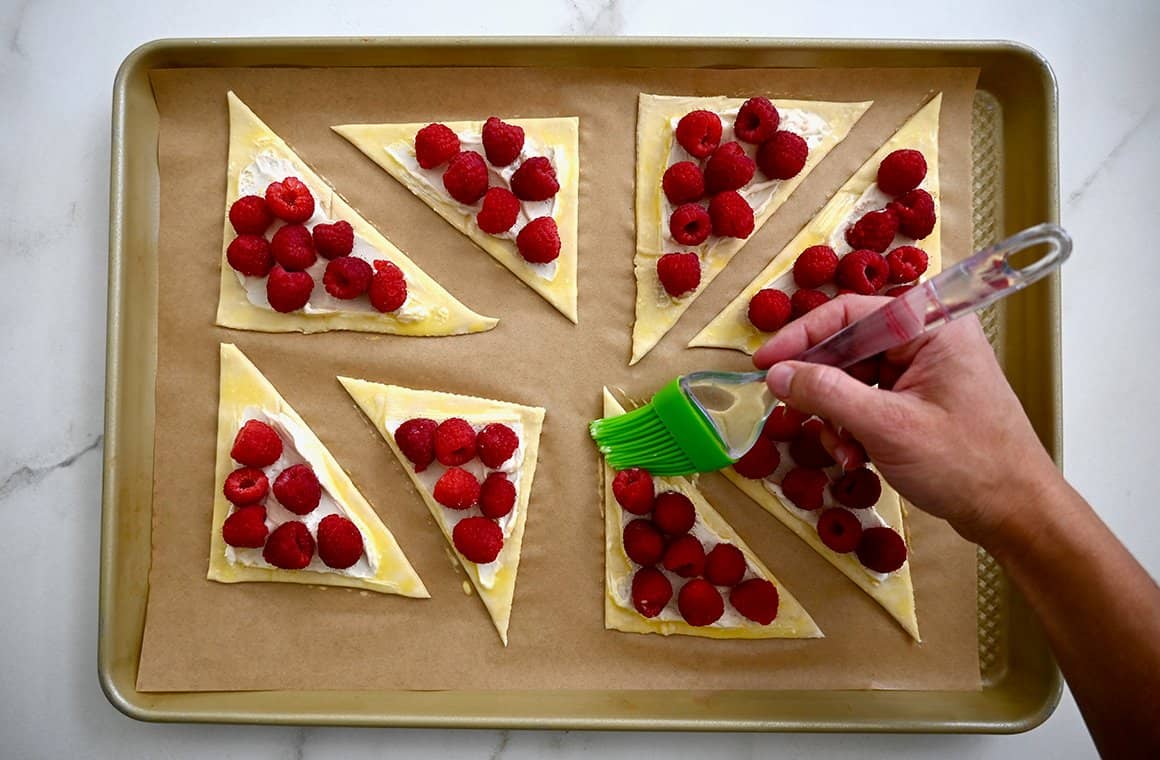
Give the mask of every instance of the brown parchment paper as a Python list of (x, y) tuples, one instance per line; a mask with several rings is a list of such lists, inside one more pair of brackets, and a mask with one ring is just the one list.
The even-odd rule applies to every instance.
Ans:
[[(598, 460), (584, 425), (601, 411), (601, 385), (609, 384), (642, 398), (679, 372), (706, 367), (745, 368), (748, 360), (737, 352), (685, 348), (686, 341), (745, 285), (879, 144), (936, 91), (944, 92), (940, 148), (944, 256), (948, 264), (970, 252), (970, 129), (975, 70), (230, 69), (157, 71), (152, 78), (160, 113), (161, 220), (153, 559), (138, 686), (143, 691), (298, 689), (700, 689), (803, 688), (978, 689), (975, 549), (933, 518), (911, 513), (912, 563), (923, 644), (915, 644), (872, 600), (718, 474), (703, 477), (704, 492), (809, 611), (827, 635), (823, 640), (725, 641), (606, 632), (602, 624), (602, 545)], [(478, 335), (430, 339), (345, 333), (271, 335), (215, 328), (228, 124), (225, 93), (231, 88), (397, 245), (471, 308), (502, 319), (496, 330)], [(633, 369), (627, 367), (634, 298), (632, 197), (637, 93), (655, 93), (872, 100), (876, 103), (649, 356)], [(276, 583), (220, 584), (206, 581), (214, 471), (219, 341), (236, 342), (314, 429), (390, 527), (432, 594), (429, 600)], [(581, 117), (579, 326), (573, 325), (330, 129), (340, 123), (482, 118), (488, 115)], [(461, 590), (464, 577), (398, 462), (335, 379), (336, 374), (546, 406), (547, 410), (507, 648), (502, 647), (479, 600)]]

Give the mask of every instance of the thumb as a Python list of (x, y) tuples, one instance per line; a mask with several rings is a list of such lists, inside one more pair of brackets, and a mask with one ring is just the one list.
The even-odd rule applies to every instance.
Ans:
[(887, 419), (901, 412), (897, 407), (901, 402), (892, 392), (870, 387), (836, 367), (796, 361), (786, 361), (774, 365), (767, 374), (766, 383), (773, 395), (798, 410), (817, 415), (849, 431), (859, 439), (885, 424)]

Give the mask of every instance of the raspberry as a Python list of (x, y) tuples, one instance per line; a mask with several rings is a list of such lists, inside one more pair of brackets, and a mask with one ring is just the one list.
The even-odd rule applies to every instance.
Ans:
[(889, 273), (889, 266), (882, 255), (872, 250), (860, 249), (851, 252), (842, 258), (838, 265), (837, 276), (838, 284), (859, 294), (868, 295), (875, 293), (886, 284)]
[(225, 479), (223, 490), (225, 497), (235, 505), (242, 506), (259, 502), (266, 497), (269, 489), (269, 483), (261, 469), (250, 467), (243, 467), (235, 470)]
[(662, 188), (670, 203), (677, 205), (698, 201), (705, 195), (705, 182), (703, 174), (697, 164), (689, 161), (683, 161), (674, 164), (667, 169), (662, 180)]
[(516, 498), (516, 488), (504, 472), (492, 472), (484, 480), (480, 487), (479, 503), (482, 512), (486, 517), (497, 519), (509, 514), (514, 506)]
[(373, 265), (375, 272), (372, 278), (369, 293), (369, 300), (376, 310), (385, 313), (394, 311), (401, 307), (407, 300), (407, 286), (405, 277), (401, 269), (390, 261), (376, 260)]
[(434, 420), (426, 418), (412, 418), (402, 423), (396, 430), (394, 434), (394, 439), (401, 452), (415, 467), (415, 472), (423, 472), (435, 459), (435, 435), (437, 424)]
[(461, 520), (453, 530), (452, 537), (454, 546), (468, 561), (480, 564), (485, 564), (494, 561), (502, 549), (504, 542), (502, 531), (497, 523), (485, 517), (472, 516)]
[(909, 149), (901, 149), (891, 153), (882, 160), (879, 166), (877, 174), (877, 184), (882, 191), (892, 196), (899, 196), (917, 187), (925, 177), (927, 170), (927, 165), (923, 155), (920, 151)]
[(811, 289), (799, 289), (792, 294), (791, 299), (791, 304), (792, 318), (798, 318), (829, 301), (830, 297), (825, 293), (819, 290)]
[(718, 590), (709, 582), (698, 577), (684, 584), (678, 595), (678, 608), (682, 617), (689, 624), (695, 626), (707, 626), (718, 620), (724, 612), (724, 602)]
[(311, 266), (317, 259), (311, 234), (307, 228), (300, 224), (288, 224), (275, 231), (271, 241), (271, 251), (275, 260), (287, 271), (302, 271)]
[(351, 520), (337, 514), (332, 514), (323, 518), (317, 528), (317, 546), (319, 558), (329, 567), (337, 569), (345, 569), (351, 567), (361, 558), (364, 548), (362, 535)]
[(884, 252), (890, 245), (899, 229), (899, 219), (897, 213), (890, 208), (867, 212), (856, 222), (847, 229), (845, 235), (846, 242), (854, 249), (868, 249), (880, 253)]
[(911, 284), (895, 286), (888, 289), (884, 292), (884, 295), (890, 297), (899, 297), (915, 287), (915, 283), (911, 283)]
[(696, 110), (687, 114), (680, 119), (675, 130), (675, 136), (678, 143), (690, 154), (695, 158), (702, 159), (708, 157), (717, 147), (720, 141), (722, 133), (722, 126), (720, 118), (715, 113), (705, 110)]
[(328, 262), (323, 278), (323, 282), (326, 292), (336, 298), (346, 300), (353, 299), (366, 293), (370, 287), (373, 275), (371, 265), (363, 259), (352, 256), (342, 256)]
[(320, 502), (322, 490), (317, 477), (308, 464), (296, 464), (284, 469), (273, 482), (273, 493), (279, 503), (288, 510), (299, 515), (306, 515), (315, 509)]
[(634, 562), (643, 566), (652, 566), (662, 559), (665, 549), (664, 539), (658, 528), (648, 519), (634, 519), (625, 526), (622, 538), (626, 555)]
[(488, 187), (488, 172), (484, 158), (474, 151), (463, 151), (452, 157), (442, 176), (442, 182), (449, 195), (457, 201), (465, 205), (473, 205), (482, 198)]
[(309, 273), (302, 271), (289, 272), (279, 265), (275, 265), (270, 272), (266, 283), (267, 299), (271, 307), (276, 311), (283, 313), (293, 312), (305, 306), (309, 299), (314, 287), (314, 281)]
[(519, 201), (511, 191), (501, 187), (491, 187), (485, 192), (481, 209), (476, 216), (476, 221), (481, 230), (489, 234), (497, 235), (507, 231), (514, 225), (518, 217), (520, 206)]
[(254, 195), (249, 195), (238, 198), (231, 206), (227, 215), (237, 234), (249, 234), (262, 235), (273, 221), (273, 216), (264, 198)]
[(476, 455), (476, 431), (465, 419), (453, 417), (445, 420), (439, 424), (435, 432), (434, 441), (435, 458), (442, 464), (446, 466), (459, 466), (473, 459)]
[(304, 223), (314, 214), (315, 200), (307, 186), (296, 177), (288, 177), (279, 182), (273, 182), (266, 188), (265, 199), (269, 210), (277, 217), (291, 224)]
[(487, 119), (482, 128), (482, 140), (487, 160), (493, 165), (499, 167), (506, 166), (512, 163), (519, 155), (524, 146), (525, 136), (524, 130), (518, 126), (506, 123), (494, 116)]
[(283, 449), (283, 443), (278, 433), (269, 425), (258, 420), (249, 420), (240, 429), (236, 435), (230, 454), (232, 459), (248, 467), (261, 468), (271, 465), (281, 457)]
[(747, 100), (740, 108), (734, 123), (734, 132), (739, 139), (751, 143), (763, 143), (773, 137), (780, 123), (780, 117), (776, 108), (771, 101), (763, 97), (755, 97)]
[(890, 251), (886, 257), (889, 270), (888, 282), (895, 284), (901, 284), (911, 282), (918, 279), (928, 268), (928, 257), (926, 253), (917, 247), (909, 246), (900, 246)]
[(713, 234), (724, 237), (746, 238), (753, 232), (754, 228), (753, 210), (742, 196), (735, 191), (724, 191), (714, 196), (711, 200), (709, 206), (709, 212), (712, 222)]
[(746, 560), (740, 549), (730, 543), (718, 543), (706, 556), (705, 575), (706, 579), (715, 585), (722, 586), (733, 586), (741, 582), (747, 568)]
[(734, 587), (730, 593), (729, 602), (742, 615), (748, 619), (763, 625), (769, 625), (776, 617), (778, 612), (779, 598), (777, 588), (770, 581), (758, 578), (753, 578)]
[(759, 436), (752, 448), (733, 464), (733, 470), (744, 477), (750, 479), (762, 479), (774, 473), (780, 464), (780, 454), (774, 442), (763, 436)]
[(701, 278), (701, 269), (699, 257), (694, 253), (666, 253), (657, 260), (657, 272), (659, 280), (667, 293), (675, 299), (695, 290), (699, 286)]
[(696, 513), (694, 505), (689, 498), (678, 492), (670, 491), (659, 494), (655, 501), (653, 520), (656, 526), (665, 534), (669, 536), (684, 535), (690, 531), (696, 520)]
[(825, 473), (819, 469), (813, 469), (799, 466), (792, 469), (786, 474), (781, 484), (781, 488), (787, 499), (800, 509), (810, 511), (820, 508), (823, 504), (823, 495), (828, 479)]
[(703, 574), (705, 562), (705, 552), (700, 540), (689, 533), (676, 538), (668, 544), (663, 556), (663, 564), (666, 569), (682, 577), (689, 578), (699, 576)]
[(880, 358), (876, 356), (861, 360), (850, 366), (845, 369), (848, 374), (867, 385), (872, 386), (878, 382), (879, 372)]
[(933, 198), (927, 191), (920, 189), (914, 189), (899, 198), (888, 206), (897, 216), (899, 220), (899, 227), (903, 235), (918, 240), (924, 239), (932, 232), (937, 218)]
[(519, 446), (519, 439), (516, 433), (508, 426), (500, 423), (492, 423), (483, 427), (476, 436), (476, 449), (479, 457), (486, 467), (497, 469), (509, 460)]
[(651, 475), (643, 469), (636, 468), (619, 471), (613, 479), (612, 488), (615, 499), (620, 506), (632, 514), (641, 515), (647, 514), (652, 510), (654, 502), (654, 487)]
[(265, 543), (268, 532), (265, 522), (266, 516), (266, 510), (264, 506), (253, 504), (237, 509), (227, 517), (222, 526), (222, 537), (228, 545), (239, 548), (260, 548)]
[(811, 429), (808, 424), (803, 424), (803, 434), (790, 443), (789, 453), (794, 462), (801, 467), (817, 469), (822, 469), (832, 466), (836, 463), (821, 442), (819, 433)]
[(240, 234), (227, 246), (227, 261), (233, 269), (247, 276), (264, 277), (269, 273), (275, 262), (268, 241), (262, 235), (250, 234)]
[(752, 179), (756, 169), (755, 161), (747, 155), (741, 145), (733, 140), (717, 148), (709, 158), (704, 173), (706, 191), (713, 194), (728, 190), (737, 190), (743, 187)]
[(314, 246), (318, 254), (327, 259), (332, 259), (348, 255), (352, 252), (354, 243), (354, 235), (353, 228), (350, 223), (344, 220), (340, 220), (330, 224), (316, 224), (312, 230), (312, 235)]
[(806, 248), (796, 259), (793, 266), (793, 278), (799, 288), (816, 288), (829, 282), (834, 278), (839, 264), (839, 257), (829, 245), (816, 245)]
[(773, 410), (767, 419), (762, 431), (762, 436), (774, 441), (791, 441), (802, 434), (802, 424), (811, 416), (782, 403)]
[(542, 201), (547, 200), (556, 195), (560, 187), (554, 168), (548, 158), (539, 156), (526, 159), (512, 175), (510, 179), (511, 190), (519, 200), (530, 201)]
[(900, 568), (907, 560), (907, 547), (901, 536), (890, 527), (873, 527), (864, 530), (856, 550), (859, 561), (870, 570), (881, 573), (891, 573)]
[(697, 246), (704, 242), (711, 232), (712, 226), (709, 214), (704, 207), (696, 203), (688, 203), (677, 208), (670, 217), (669, 228), (673, 239), (682, 246)]
[(433, 489), (433, 495), (436, 501), (449, 509), (462, 510), (471, 508), (478, 503), (482, 486), (473, 474), (459, 467), (449, 467), (439, 478), (436, 482)]
[(672, 597), (672, 585), (662, 572), (652, 567), (643, 567), (634, 574), (631, 591), (633, 606), (643, 617), (652, 618), (659, 614), (667, 605)]
[(862, 528), (859, 520), (851, 511), (837, 507), (824, 509), (820, 515), (816, 526), (819, 537), (825, 546), (838, 553), (848, 553), (857, 549), (862, 533)]
[(263, 552), (263, 559), (268, 563), (279, 568), (291, 570), (301, 569), (309, 565), (315, 551), (315, 542), (308, 529), (301, 521), (289, 521), (279, 526), (268, 536)]
[(876, 473), (864, 467), (847, 471), (836, 481), (831, 486), (831, 493), (836, 501), (845, 506), (856, 509), (862, 509), (871, 507), (879, 500), (882, 491), (880, 479)]
[(415, 142), (416, 157), (420, 166), (425, 169), (433, 169), (448, 161), (460, 151), (460, 142), (455, 132), (443, 124), (433, 123), (422, 128), (416, 133)]
[(767, 288), (761, 290), (753, 296), (749, 303), (747, 313), (749, 321), (756, 329), (766, 332), (773, 332), (779, 329), (789, 321), (791, 314), (791, 304), (790, 297), (780, 290), (773, 288)]
[(518, 251), (527, 262), (544, 264), (549, 263), (556, 259), (559, 255), (561, 247), (561, 241), (555, 219), (549, 216), (543, 216), (532, 220), (520, 230), (516, 240)]
[(799, 134), (787, 131), (777, 131), (769, 141), (765, 142), (759, 147), (756, 157), (757, 164), (764, 175), (771, 179), (782, 180), (790, 179), (800, 173), (804, 167), (808, 157), (808, 144)]

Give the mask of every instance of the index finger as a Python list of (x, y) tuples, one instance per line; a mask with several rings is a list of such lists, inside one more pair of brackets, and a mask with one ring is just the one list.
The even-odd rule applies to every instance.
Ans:
[(888, 297), (855, 295), (847, 294), (838, 297), (820, 306), (788, 324), (771, 337), (753, 356), (753, 364), (760, 369), (767, 369), (778, 362), (795, 358), (809, 348), (869, 313), (874, 311), (892, 300)]

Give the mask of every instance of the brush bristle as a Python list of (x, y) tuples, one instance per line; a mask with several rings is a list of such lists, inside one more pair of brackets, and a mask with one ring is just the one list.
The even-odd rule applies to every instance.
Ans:
[(695, 471), (694, 465), (650, 404), (622, 415), (596, 420), (590, 423), (590, 433), (611, 468), (619, 470), (635, 467), (640, 467), (655, 475), (684, 475)]

